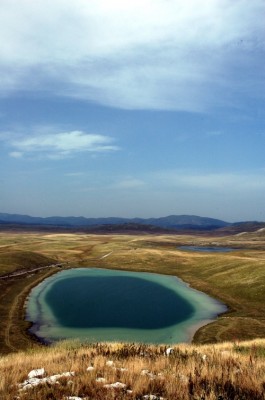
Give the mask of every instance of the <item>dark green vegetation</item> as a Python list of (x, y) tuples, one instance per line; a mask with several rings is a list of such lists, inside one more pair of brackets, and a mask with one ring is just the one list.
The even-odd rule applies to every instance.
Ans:
[[(69, 262), (64, 268), (76, 266), (86, 266), (160, 273), (178, 276), (196, 288), (220, 300), (229, 306), (229, 312), (219, 318), (214, 322), (198, 330), (193, 340), (198, 343), (208, 343), (229, 340), (251, 339), (258, 337), (265, 337), (265, 307), (264, 303), (265, 293), (265, 237), (264, 230), (253, 233), (248, 233), (225, 237), (176, 235), (99, 235), (8, 232), (0, 233), (0, 273), (5, 275), (8, 271), (21, 270), (28, 270), (30, 273), (0, 280), (1, 311), (0, 342), (1, 352), (8, 352), (26, 348), (33, 343), (24, 331), (28, 324), (23, 320), (23, 302), (30, 289), (45, 276), (59, 270), (57, 266), (30, 272), (40, 266), (40, 260), (46, 265)], [(175, 248), (182, 245), (209, 246), (226, 246), (241, 249), (228, 253), (204, 253), (179, 251)]]

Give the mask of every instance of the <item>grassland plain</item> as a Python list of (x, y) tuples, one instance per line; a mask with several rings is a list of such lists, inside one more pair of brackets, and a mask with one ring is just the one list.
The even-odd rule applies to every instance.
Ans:
[[(0, 351), (4, 353), (26, 349), (31, 346), (38, 346), (26, 332), (28, 325), (24, 320), (24, 302), (31, 288), (47, 276), (63, 268), (82, 266), (139, 271), (176, 275), (195, 288), (203, 291), (227, 304), (230, 311), (221, 316), (214, 322), (199, 329), (194, 336), (194, 343), (211, 343), (229, 340), (233, 341), (265, 337), (265, 307), (264, 303), (265, 293), (265, 236), (263, 231), (224, 237), (179, 235), (92, 235), (80, 234), (2, 232), (0, 234), (0, 273), (2, 277), (11, 274), (7, 279), (0, 279), (1, 300), (0, 343)], [(235, 248), (233, 252), (215, 254), (183, 251), (177, 250), (180, 245), (213, 246), (229, 246)], [(11, 276), (16, 272), (23, 271), (23, 275)], [(44, 268), (36, 270), (37, 266)]]
[[(248, 400), (264, 400), (265, 382), (265, 339), (258, 339), (265, 337), (264, 299), (265, 291), (265, 234), (260, 232), (221, 237), (162, 235), (100, 235), (0, 232), (0, 354), (0, 399), (11, 400), (69, 399), (77, 397), (84, 399), (131, 399)], [(214, 322), (197, 330), (192, 345), (183, 344), (172, 346), (175, 350), (169, 357), (165, 355), (166, 347), (129, 344), (81, 344), (77, 342), (63, 342), (51, 347), (43, 347), (27, 334), (28, 323), (24, 319), (24, 302), (31, 288), (51, 274), (63, 269), (79, 266), (141, 271), (175, 275), (181, 278), (192, 286), (221, 300), (229, 306), (229, 311)], [(229, 246), (235, 249), (232, 253), (206, 253), (179, 251), (179, 245), (214, 246)], [(45, 368), (43, 377), (35, 379), (35, 385), (23, 386), (30, 370)], [(73, 370), (74, 374), (59, 375)], [(245, 343), (242, 339), (254, 339)]]

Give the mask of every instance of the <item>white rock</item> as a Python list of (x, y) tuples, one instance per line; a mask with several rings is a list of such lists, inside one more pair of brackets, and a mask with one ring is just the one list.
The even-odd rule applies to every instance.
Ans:
[(30, 379), (26, 381), (28, 383), (34, 386), (36, 386), (42, 382), (44, 380), (45, 382), (45, 378), (30, 378)]
[(100, 377), (96, 379), (96, 382), (101, 383), (105, 383), (106, 381), (106, 379), (102, 377)]
[(206, 354), (203, 354), (201, 357), (201, 359), (205, 362), (207, 359), (208, 358)]
[(41, 369), (36, 369), (29, 372), (28, 374), (28, 378), (32, 378), (39, 377), (43, 376), (45, 373), (45, 372), (44, 368), (39, 368)]
[(33, 377), (29, 379), (18, 385), (21, 389), (19, 390), (27, 390), (39, 385), (39, 384), (43, 384), (47, 382), (51, 384), (56, 384), (61, 377), (70, 377), (75, 375), (75, 372), (65, 372), (65, 373), (53, 375), (49, 377), (41, 378)]
[(84, 400), (80, 397), (74, 396), (69, 396), (64, 398), (66, 399), (64, 400)]
[(60, 375), (62, 377), (66, 377), (75, 376), (75, 372), (73, 371), (69, 372), (65, 372)]
[(92, 366), (90, 366), (85, 370), (89, 371), (93, 371), (95, 368)]
[(116, 383), (108, 384), (104, 385), (105, 388), (113, 388), (124, 389), (126, 386), (126, 384), (119, 382), (114, 382)]
[(140, 371), (142, 372), (139, 374), (143, 376), (144, 375), (148, 375), (150, 373), (149, 370), (143, 369), (145, 370)]
[(42, 379), (36, 378), (31, 378), (18, 385), (20, 388), (24, 388), (25, 386), (29, 386), (29, 385), (33, 387), (36, 386), (41, 383)]
[(114, 369), (121, 372), (125, 372), (129, 370), (126, 368), (116, 368)]
[(114, 361), (109, 360), (109, 361), (106, 362), (106, 365), (111, 367), (114, 366)]
[(172, 348), (167, 348), (166, 351), (166, 355), (169, 356), (174, 353), (174, 349)]
[(147, 400), (164, 400), (164, 398), (162, 397), (150, 394), (151, 395), (146, 395), (142, 397), (142, 399)]
[(142, 376), (147, 376), (151, 379), (155, 379), (156, 377), (157, 376), (148, 370), (142, 370), (141, 373)]
[(52, 383), (56, 383), (56, 381), (62, 376), (58, 374), (54, 375), (53, 375), (49, 377), (47, 377), (47, 381), (52, 384)]
[(29, 389), (32, 389), (34, 386), (30, 384), (26, 384), (22, 389), (19, 390), (25, 391)]

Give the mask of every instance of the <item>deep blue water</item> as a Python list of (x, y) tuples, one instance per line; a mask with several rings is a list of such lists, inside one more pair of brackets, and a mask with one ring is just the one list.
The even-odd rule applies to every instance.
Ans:
[(155, 282), (139, 278), (117, 275), (119, 276), (109, 276), (73, 277), (58, 281), (53, 284), (45, 296), (45, 300), (55, 315), (60, 325), (71, 328), (110, 328), (151, 329), (161, 329), (181, 322), (189, 318), (192, 314), (194, 309), (190, 303), (184, 298), (172, 290)]

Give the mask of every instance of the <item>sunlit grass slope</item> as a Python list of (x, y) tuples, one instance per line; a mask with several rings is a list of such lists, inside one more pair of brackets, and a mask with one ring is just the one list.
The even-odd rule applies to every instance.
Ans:
[[(59, 399), (117, 399), (148, 399), (189, 400), (193, 399), (216, 400), (264, 400), (265, 380), (265, 340), (257, 340), (250, 342), (241, 342), (199, 346), (189, 345), (174, 345), (170, 355), (166, 355), (168, 349), (164, 346), (156, 346), (116, 344), (105, 344), (83, 345), (76, 343), (66, 342), (53, 347), (9, 355), (0, 359), (0, 398), (7, 400), (18, 399), (22, 400)], [(28, 373), (32, 370), (45, 368), (44, 374), (34, 381), (25, 382), (28, 378)], [(59, 376), (66, 372), (65, 376)]]

